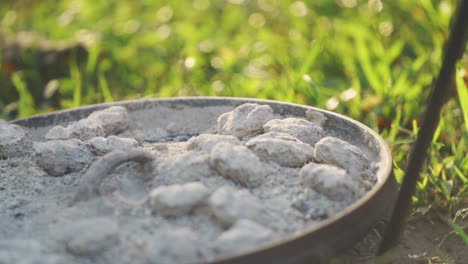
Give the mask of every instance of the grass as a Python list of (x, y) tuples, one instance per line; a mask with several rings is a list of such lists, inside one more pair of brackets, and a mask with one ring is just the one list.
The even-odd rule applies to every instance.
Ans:
[[(395, 176), (401, 180), (411, 146), (415, 139), (432, 81), (441, 64), (442, 48), (447, 38), (450, 19), (456, 1), (406, 0), (384, 1), (375, 0), (363, 1), (348, 0), (324, 1), (245, 1), (239, 0), (221, 1), (199, 0), (189, 1), (175, 0), (170, 2), (145, 0), (136, 2), (95, 0), (52, 1), (10, 0), (8, 4), (0, 6), (0, 38), (17, 36), (20, 31), (37, 32), (54, 43), (79, 43), (85, 50), (74, 48), (62, 56), (42, 55), (37, 45), (31, 45), (15, 52), (13, 57), (3, 54), (0, 81), (0, 117), (8, 119), (83, 105), (134, 98), (204, 95), (258, 97), (312, 105), (342, 113), (360, 121), (379, 132), (391, 148), (395, 166)], [(458, 66), (452, 96), (443, 110), (443, 117), (435, 136), (413, 200), (413, 210), (423, 214), (436, 211), (449, 219), (468, 206), (468, 94), (466, 84), (468, 80), (468, 60), (466, 53)], [(453, 227), (466, 243), (466, 234), (452, 221)]]

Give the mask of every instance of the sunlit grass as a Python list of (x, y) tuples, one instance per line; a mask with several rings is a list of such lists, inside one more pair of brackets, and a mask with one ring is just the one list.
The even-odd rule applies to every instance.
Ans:
[[(14, 118), (58, 109), (131, 98), (206, 95), (254, 97), (281, 100), (316, 106), (347, 115), (364, 123), (379, 132), (390, 145), (395, 163), (395, 175), (401, 179), (411, 145), (414, 141), (419, 124), (418, 120), (425, 106), (431, 83), (441, 64), (442, 51), (455, 1), (406, 0), (386, 1), (373, 0), (365, 1), (346, 0), (328, 1), (214, 1), (206, 0), (184, 1), (109, 1), (105, 0), (43, 1), (23, 0), (0, 6), (1, 37), (11, 37), (22, 31), (37, 32), (53, 41), (76, 40), (87, 47), (87, 56), (73, 51), (61, 64), (65, 74), (53, 78), (58, 87), (54, 96), (44, 97), (44, 89), (49, 81), (44, 76), (43, 58), (37, 55), (35, 46), (22, 50), (16, 56), (24, 65), (19, 69), (2, 62), (0, 101), (1, 115), (5, 118)], [(450, 215), (468, 206), (468, 148), (468, 95), (465, 80), (459, 75), (451, 99), (444, 109), (442, 122), (435, 137), (414, 198), (414, 210), (421, 212), (437, 210)], [(457, 68), (462, 73), (467, 65), (465, 57)]]

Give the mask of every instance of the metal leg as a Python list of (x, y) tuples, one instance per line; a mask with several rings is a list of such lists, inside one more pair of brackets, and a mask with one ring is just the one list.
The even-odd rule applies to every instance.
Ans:
[(453, 80), (456, 62), (461, 56), (465, 48), (468, 35), (468, 0), (461, 0), (455, 13), (450, 36), (444, 51), (444, 56), (442, 66), (440, 70), (439, 75), (434, 84), (432, 92), (424, 115), (422, 124), (418, 134), (417, 140), (413, 146), (398, 199), (389, 223), (385, 231), (383, 239), (380, 246), (378, 254), (381, 255), (391, 249), (396, 245), (404, 226), (405, 220), (408, 214), (411, 203), (411, 199), (414, 193), (419, 176), (419, 173), (422, 166), (428, 149), (439, 121), (441, 109), (449, 95), (449, 87)]

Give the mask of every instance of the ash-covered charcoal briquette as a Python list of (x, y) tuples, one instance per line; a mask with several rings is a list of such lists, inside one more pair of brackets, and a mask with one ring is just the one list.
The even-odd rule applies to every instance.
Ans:
[(66, 140), (72, 138), (72, 136), (73, 130), (71, 125), (65, 127), (61, 125), (59, 125), (52, 127), (45, 135), (45, 139), (50, 140)]
[(364, 190), (355, 180), (347, 175), (345, 170), (332, 165), (324, 164), (309, 163), (302, 168), (299, 173), (303, 185), (311, 188), (333, 200), (338, 200), (351, 199), (359, 197), (363, 194)]
[(161, 184), (178, 183), (201, 180), (199, 179), (210, 176), (216, 174), (211, 168), (209, 164), (209, 160), (210, 158), (208, 154), (196, 152), (197, 151), (190, 151), (164, 161), (159, 164), (157, 168), (157, 175), (153, 179), (153, 185), (156, 186)]
[(310, 109), (308, 109), (307, 111), (306, 109), (305, 115), (306, 119), (313, 123), (314, 123), (320, 126), (323, 126), (327, 120), (327, 117), (322, 113), (318, 111)]
[(271, 107), (267, 105), (262, 105), (250, 103), (246, 103), (237, 107), (233, 111), (225, 113), (220, 116), (217, 121), (218, 129), (218, 134), (232, 135), (241, 138), (261, 133), (263, 132), (263, 125), (270, 120), (274, 118), (273, 111)]
[(199, 182), (189, 182), (191, 183), (169, 185), (167, 186), (158, 186), (149, 193), (149, 203), (150, 207), (154, 213), (164, 216), (177, 216), (189, 213), (193, 209), (204, 202), (210, 193), (209, 189), (206, 186)]
[(45, 138), (49, 140), (64, 140), (72, 138), (76, 138), (85, 141), (89, 140), (95, 137), (105, 137), (125, 130), (128, 126), (128, 115), (127, 111), (124, 107), (114, 106), (102, 110), (91, 113), (87, 118), (84, 118), (76, 122), (71, 123), (66, 127), (59, 125), (52, 128), (46, 133)]
[(90, 140), (91, 138), (98, 137), (102, 137), (106, 136), (104, 129), (104, 128), (101, 123), (97, 120), (87, 118), (85, 119), (80, 120), (70, 126), (69, 126), (72, 131), (71, 136), (72, 138), (76, 138), (81, 140), (84, 141)]
[(201, 151), (210, 152), (215, 145), (220, 142), (225, 142), (234, 145), (239, 145), (241, 144), (239, 140), (234, 136), (228, 135), (206, 134), (202, 134), (191, 138), (188, 142), (187, 148), (190, 150), (194, 150)]
[(75, 220), (69, 223), (59, 224), (55, 226), (54, 230), (57, 242), (63, 244), (65, 248), (65, 250), (71, 254), (78, 256), (92, 256), (101, 254), (110, 249), (115, 247), (120, 241), (118, 224), (112, 219), (104, 217), (93, 217), (91, 218)]
[(230, 255), (242, 252), (247, 250), (250, 251), (261, 246), (272, 239), (274, 235), (273, 231), (253, 221), (244, 219), (238, 221), (229, 229), (221, 234), (213, 243), (213, 247), (214, 251), (223, 255)]
[(121, 132), (127, 129), (128, 125), (128, 114), (127, 109), (121, 106), (114, 106), (98, 111), (91, 113), (88, 117), (88, 119), (97, 121), (101, 124), (103, 128), (106, 136), (117, 133)]
[(144, 245), (144, 255), (148, 263), (168, 264), (189, 263), (199, 263), (201, 254), (199, 249), (204, 246), (195, 232), (191, 229), (186, 227), (164, 226), (157, 230), (150, 240)]
[(220, 142), (212, 150), (210, 154), (210, 165), (222, 176), (235, 182), (245, 186), (255, 186), (261, 183), (263, 179), (266, 175), (266, 171), (263, 164), (257, 156), (250, 150), (247, 147), (243, 146), (232, 145), (225, 142)]
[(251, 139), (244, 144), (258, 156), (266, 160), (275, 162), (283, 166), (290, 167), (299, 167), (312, 160), (314, 153), (314, 148), (307, 144), (288, 134), (275, 132), (269, 132)]
[(92, 138), (97, 137), (104, 137), (105, 135), (104, 129), (100, 123), (96, 120), (84, 119), (78, 120), (80, 121), (70, 123), (66, 128), (60, 125), (52, 128), (46, 133), (45, 138), (48, 140), (65, 140), (74, 138), (79, 140), (86, 141)]
[(345, 141), (335, 137), (325, 137), (318, 142), (315, 146), (314, 157), (317, 162), (335, 165), (344, 169), (348, 172), (350, 176), (355, 178), (358, 180), (362, 180), (363, 176), (367, 170), (372, 169), (371, 162), (367, 156), (357, 147)]
[(32, 141), (28, 132), (19, 126), (17, 125), (7, 123), (2, 120), (4, 122), (0, 122), (0, 159), (8, 158), (19, 157), (26, 155), (32, 152)]
[(295, 137), (303, 142), (311, 145), (315, 145), (320, 139), (324, 137), (324, 132), (321, 126), (319, 125), (300, 118), (287, 118), (283, 119), (274, 119), (269, 121), (265, 124), (263, 126), (265, 132), (272, 132), (285, 133)]
[(224, 186), (215, 191), (209, 198), (208, 203), (211, 214), (221, 223), (225, 226), (229, 226), (241, 219), (249, 219), (257, 221), (261, 221), (264, 213), (265, 212), (261, 202), (258, 198), (254, 196), (246, 189), (241, 190), (237, 190), (232, 187)]
[(70, 139), (68, 140), (53, 140), (45, 142), (35, 142), (33, 146), (36, 154), (37, 163), (48, 173), (53, 176), (60, 176), (70, 172), (77, 172), (89, 165), (95, 157), (83, 142), (77, 139)]
[(91, 147), (93, 152), (98, 155), (102, 155), (111, 152), (115, 150), (124, 150), (138, 147), (138, 142), (132, 138), (125, 138), (114, 136), (113, 135), (106, 138), (102, 137), (96, 137), (89, 140), (89, 143)]

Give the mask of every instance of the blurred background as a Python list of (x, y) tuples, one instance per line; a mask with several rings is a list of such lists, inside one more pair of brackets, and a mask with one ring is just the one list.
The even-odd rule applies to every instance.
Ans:
[[(0, 118), (9, 120), (83, 105), (147, 97), (204, 96), (240, 96), (272, 99), (316, 106), (350, 116), (378, 131), (391, 147), (395, 161), (395, 175), (400, 181), (409, 151), (418, 129), (418, 119), (424, 109), (431, 83), (441, 64), (442, 52), (456, 0), (395, 0), (391, 1), (369, 0), (290, 1), (266, 0), (125, 1), (121, 0), (1, 0), (0, 15), (1, 72), (0, 77)], [(443, 119), (434, 138), (429, 159), (422, 175), (414, 201), (414, 211), (424, 214), (434, 209), (450, 218), (468, 207), (468, 153), (467, 149), (468, 99), (468, 60), (466, 53), (458, 66), (449, 101), (443, 112)]]

